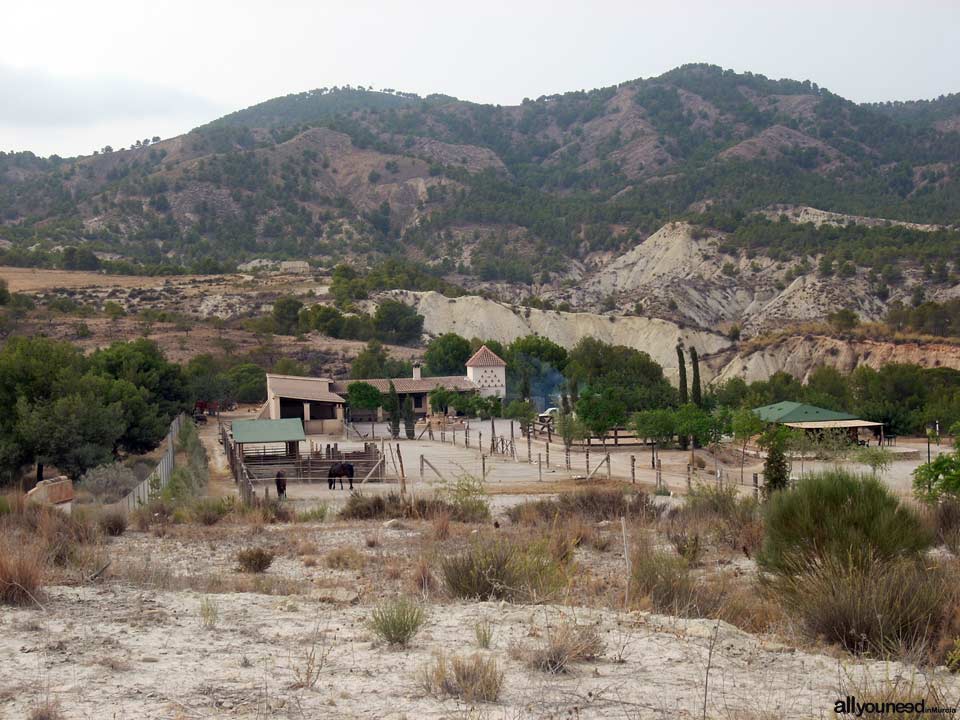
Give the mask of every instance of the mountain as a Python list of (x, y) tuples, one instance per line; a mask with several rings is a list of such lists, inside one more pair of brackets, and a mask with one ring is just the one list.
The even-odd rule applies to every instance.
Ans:
[[(407, 257), (474, 290), (485, 286), (516, 297), (536, 293), (560, 302), (621, 308), (640, 305), (699, 324), (730, 320), (708, 308), (736, 307), (748, 314), (756, 295), (747, 278), (759, 266), (776, 293), (802, 276), (858, 279), (857, 308), (874, 316), (918, 266), (960, 260), (960, 233), (953, 225), (960, 214), (960, 95), (924, 102), (856, 105), (808, 81), (779, 80), (702, 65), (687, 65), (654, 78), (633, 80), (612, 87), (540, 97), (512, 107), (477, 104), (443, 95), (420, 96), (388, 90), (329, 88), (278, 98), (238, 111), (175, 138), (71, 159), (0, 153), (0, 263), (109, 268), (125, 272), (221, 271), (251, 258), (307, 258), (328, 266), (343, 260), (365, 265), (387, 256)], [(692, 300), (666, 298), (669, 284), (627, 280), (631, 254), (645, 254), (644, 243), (672, 221), (683, 221), (702, 252), (670, 277), (682, 281), (696, 264), (720, 263), (708, 273), (722, 287), (695, 308)], [(805, 222), (796, 208), (845, 214), (843, 222)], [(865, 222), (867, 216), (901, 222)]]

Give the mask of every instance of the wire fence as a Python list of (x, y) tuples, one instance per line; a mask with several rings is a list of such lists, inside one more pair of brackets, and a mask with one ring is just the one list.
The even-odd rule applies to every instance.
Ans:
[(174, 418), (169, 427), (168, 433), (165, 439), (166, 447), (159, 462), (152, 472), (127, 495), (116, 503), (116, 507), (127, 514), (148, 503), (150, 499), (159, 495), (169, 482), (175, 465), (176, 443), (186, 415), (181, 414)]

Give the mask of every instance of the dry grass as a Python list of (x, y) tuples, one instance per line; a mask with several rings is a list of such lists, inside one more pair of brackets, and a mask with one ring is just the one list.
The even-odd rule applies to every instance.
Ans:
[(27, 720), (64, 720), (64, 715), (61, 710), (59, 704), (53, 701), (45, 700), (45, 701), (32, 707), (27, 717)]
[(263, 573), (269, 568), (274, 559), (274, 554), (262, 548), (250, 548), (242, 550), (237, 553), (237, 559), (240, 567), (244, 572), (253, 573)]
[(42, 590), (48, 571), (44, 551), (34, 543), (24, 543), (10, 532), (0, 535), (0, 547), (5, 548), (0, 554), (0, 603), (11, 605), (22, 605), (39, 604), (39, 599), (42, 595)]
[(433, 663), (425, 665), (420, 670), (420, 683), (428, 693), (456, 697), (469, 703), (482, 702), (495, 702), (499, 696), (504, 682), (504, 674), (494, 658), (476, 653), (467, 657), (455, 656), (448, 660), (442, 653), (436, 656)]
[(304, 649), (302, 653), (292, 664), (295, 681), (292, 687), (298, 689), (309, 689), (315, 686), (326, 663), (332, 648), (326, 641), (325, 634), (319, 627), (315, 626), (309, 638), (304, 644)]
[(509, 538), (499, 535), (485, 535), (477, 538), (460, 554), (446, 557), (440, 565), (446, 588), (452, 596), (467, 599), (501, 599), (534, 603), (545, 602), (554, 597), (569, 584), (568, 569), (564, 561), (570, 557), (570, 547), (561, 536), (542, 538)]
[(121, 536), (127, 529), (128, 523), (126, 514), (120, 510), (106, 510), (99, 515), (97, 523), (100, 529), (104, 534), (113, 537)]
[(444, 509), (433, 514), (431, 522), (432, 526), (432, 535), (434, 540), (439, 542), (448, 539), (450, 535), (451, 514)]
[(433, 572), (430, 560), (424, 556), (420, 556), (413, 570), (413, 584), (416, 591), (425, 597), (427, 597), (437, 590), (437, 582)]
[(219, 615), (219, 609), (216, 601), (211, 598), (204, 598), (201, 602), (198, 610), (201, 626), (205, 629), (212, 630), (217, 626)]
[(580, 661), (591, 661), (596, 659), (603, 653), (604, 645), (596, 625), (579, 625), (570, 620), (565, 620), (556, 628), (548, 629), (543, 640), (535, 645), (516, 645), (510, 650), (513, 656), (532, 668), (551, 673), (562, 673), (567, 671), (572, 663)]
[(300, 581), (275, 575), (259, 573), (226, 574), (214, 573), (204, 573), (193, 575), (178, 574), (165, 565), (154, 562), (149, 558), (132, 562), (118, 562), (111, 566), (111, 576), (132, 586), (167, 591), (189, 590), (205, 593), (241, 593), (248, 592), (280, 596), (300, 594), (305, 591), (306, 584)]
[(340, 570), (360, 570), (365, 564), (365, 557), (358, 551), (351, 547), (341, 547), (333, 550), (326, 555), (325, 562), (328, 568)]
[(365, 536), (365, 543), (366, 547), (372, 549), (380, 546), (381, 542), (380, 535), (378, 531), (373, 532), (369, 533)]
[(478, 647), (485, 650), (490, 649), (492, 643), (494, 632), (493, 626), (489, 621), (483, 620), (477, 622), (474, 626), (474, 634)]

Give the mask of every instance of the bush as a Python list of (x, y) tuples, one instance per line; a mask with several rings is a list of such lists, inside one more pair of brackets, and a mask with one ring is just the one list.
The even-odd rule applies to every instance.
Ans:
[(261, 548), (253, 548), (239, 551), (237, 556), (238, 562), (241, 568), (244, 572), (255, 573), (261, 573), (267, 570), (273, 562), (274, 554)]
[(326, 518), (328, 511), (328, 507), (325, 503), (321, 503), (308, 510), (297, 513), (295, 518), (296, 522), (304, 523), (309, 522), (323, 522)]
[(455, 504), (443, 499), (433, 498), (404, 499), (397, 493), (391, 492), (386, 495), (364, 495), (358, 492), (350, 496), (338, 515), (342, 519), (366, 520), (379, 519), (416, 519), (431, 518), (440, 513), (447, 513), (452, 519), (464, 522), (476, 522), (489, 518), (489, 509), (485, 501), (479, 502), (475, 497), (461, 498)]
[(857, 654), (866, 652), (886, 657), (911, 652), (924, 646), (937, 637), (949, 592), (943, 572), (912, 559), (890, 559), (852, 554), (846, 559), (830, 555), (820, 558), (812, 564), (804, 563), (801, 572), (776, 578), (771, 584), (786, 607), (812, 639), (823, 638)]
[(363, 567), (365, 561), (363, 555), (352, 547), (341, 547), (334, 550), (327, 554), (325, 561), (328, 568), (333, 569), (359, 569)]
[(670, 513), (668, 517), (672, 524), (682, 527), (699, 527), (710, 534), (716, 542), (735, 549), (747, 548), (751, 552), (759, 547), (762, 537), (762, 524), (759, 505), (752, 497), (741, 497), (736, 487), (719, 488), (705, 485), (698, 485), (689, 494), (683, 507)]
[(121, 535), (126, 531), (128, 524), (126, 515), (123, 511), (117, 510), (106, 510), (98, 517), (98, 526), (105, 535), (116, 537)]
[(483, 600), (496, 599), (530, 602), (542, 602), (558, 592), (567, 582), (565, 567), (550, 551), (549, 540), (529, 542), (508, 540), (499, 536), (488, 535), (476, 539), (465, 552), (443, 559), (441, 570), (447, 590), (454, 597)]
[(514, 654), (531, 667), (545, 672), (554, 673), (566, 672), (572, 662), (596, 660), (603, 651), (604, 646), (599, 634), (598, 628), (594, 625), (579, 625), (566, 620), (555, 629), (548, 631), (544, 640), (536, 646), (518, 647), (514, 649)]
[(209, 498), (202, 499), (195, 503), (192, 509), (192, 515), (195, 520), (201, 524), (207, 526), (215, 525), (229, 513), (231, 509), (231, 504), (225, 499), (216, 499)]
[(694, 581), (690, 574), (688, 562), (682, 558), (655, 550), (645, 543), (641, 543), (631, 557), (630, 593), (635, 602), (647, 598), (652, 608), (658, 612), (684, 616), (695, 613), (697, 606), (697, 597)]
[(924, 525), (916, 512), (900, 503), (887, 487), (874, 478), (854, 476), (840, 469), (806, 477), (795, 489), (774, 494), (765, 507), (765, 535), (762, 549), (757, 558), (761, 567), (772, 572), (786, 574), (797, 572), (804, 564), (814, 564), (826, 558), (847, 562), (882, 560), (916, 556), (932, 546), (933, 534)]
[(147, 504), (137, 508), (132, 514), (132, 518), (138, 530), (142, 531), (146, 531), (154, 524), (164, 525), (172, 520), (174, 509), (171, 503), (159, 498), (155, 498), (150, 500)]
[(80, 489), (85, 490), (95, 497), (99, 503), (109, 504), (119, 501), (135, 488), (140, 483), (133, 470), (118, 463), (103, 465), (88, 470), (82, 477), (79, 484)]
[(649, 496), (642, 492), (625, 493), (618, 489), (593, 488), (559, 495), (556, 499), (522, 503), (508, 509), (507, 514), (513, 522), (519, 522), (524, 518), (538, 518), (543, 521), (550, 521), (558, 516), (565, 517), (579, 516), (594, 522), (618, 519), (622, 516), (656, 517), (660, 511), (659, 507), (653, 504)]
[(406, 646), (417, 633), (425, 621), (425, 613), (422, 606), (407, 598), (402, 597), (386, 602), (378, 606), (372, 613), (369, 627), (380, 639), (392, 645)]
[(444, 694), (460, 698), (469, 703), (478, 702), (495, 702), (499, 696), (503, 684), (504, 676), (495, 659), (485, 657), (478, 652), (468, 657), (455, 656), (449, 661), (442, 655), (437, 656), (433, 664), (424, 666), (421, 671), (421, 683), (426, 691), (433, 694)]
[(0, 603), (8, 605), (25, 605), (34, 603), (40, 596), (46, 573), (46, 567), (42, 550), (34, 544), (24, 544), (22, 539), (7, 535), (2, 537), (4, 550), (0, 554)]

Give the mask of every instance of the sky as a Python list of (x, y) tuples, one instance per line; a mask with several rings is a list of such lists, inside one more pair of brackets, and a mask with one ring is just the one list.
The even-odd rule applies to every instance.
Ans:
[(634, 1), (593, 0), (589, 2), (498, 0), (470, 3), (433, 0), (394, 2), (359, 0), (231, 0), (90, 0), (7, 2), (3, 5), (4, 39), (0, 49), (0, 150), (30, 150), (41, 155), (85, 155), (105, 145), (127, 146), (138, 139), (175, 136), (226, 113), (281, 95), (332, 85), (364, 85), (426, 94), (439, 92), (478, 102), (516, 104), (526, 97), (605, 86), (640, 77), (655, 76), (683, 63), (706, 62), (776, 78), (808, 79), (857, 102), (930, 98), (960, 90), (956, 42), (960, 35), (960, 3), (955, 0), (816, 0)]

